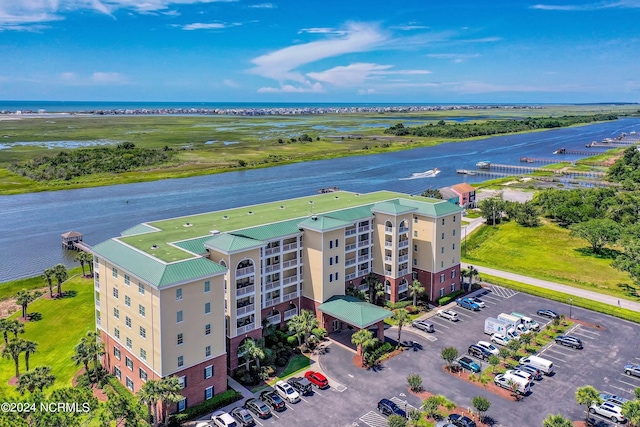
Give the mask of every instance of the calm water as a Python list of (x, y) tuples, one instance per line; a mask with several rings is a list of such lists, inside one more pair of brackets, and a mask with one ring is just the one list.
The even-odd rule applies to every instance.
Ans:
[[(39, 274), (46, 268), (61, 261), (71, 266), (74, 254), (60, 249), (60, 234), (72, 230), (84, 233), (86, 242), (93, 245), (116, 235), (127, 228), (142, 222), (313, 194), (321, 187), (337, 186), (342, 189), (359, 192), (368, 192), (383, 189), (415, 194), (427, 188), (439, 188), (463, 181), (474, 182), (484, 180), (480, 177), (456, 175), (456, 169), (475, 169), (475, 163), (480, 160), (506, 164), (519, 164), (520, 156), (551, 158), (553, 150), (563, 147), (583, 150), (585, 143), (634, 131), (640, 132), (640, 119), (623, 119), (615, 122), (529, 134), (496, 137), (471, 142), (453, 143), (401, 152), (309, 162), (271, 168), (198, 177), (85, 189), (6, 196), (0, 196), (0, 282)], [(436, 178), (401, 180), (416, 172), (423, 172), (436, 167), (442, 171)], [(573, 160), (579, 157), (566, 155), (557, 158)]]

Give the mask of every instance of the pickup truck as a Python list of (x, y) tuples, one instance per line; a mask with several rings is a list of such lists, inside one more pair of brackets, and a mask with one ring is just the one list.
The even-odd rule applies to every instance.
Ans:
[(480, 310), (480, 306), (468, 298), (460, 298), (455, 300), (456, 304), (461, 307), (469, 310), (478, 311)]
[(458, 315), (457, 313), (451, 310), (437, 310), (437, 315), (444, 318), (454, 322), (459, 320)]

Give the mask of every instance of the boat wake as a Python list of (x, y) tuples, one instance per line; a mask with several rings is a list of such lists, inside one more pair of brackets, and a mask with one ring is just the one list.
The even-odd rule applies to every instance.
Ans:
[(438, 168), (434, 168), (434, 169), (419, 173), (413, 173), (410, 177), (404, 178), (400, 178), (400, 180), (409, 180), (427, 178), (432, 178), (436, 176), (441, 172)]

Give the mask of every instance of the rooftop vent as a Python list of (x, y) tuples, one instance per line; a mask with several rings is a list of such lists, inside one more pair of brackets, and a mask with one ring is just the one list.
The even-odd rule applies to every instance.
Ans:
[(253, 211), (249, 211), (248, 213), (249, 215), (253, 215)]
[(228, 217), (229, 216), (225, 215), (224, 214), (223, 219), (227, 220), (225, 219), (228, 219)]
[(282, 209), (286, 208), (282, 205), (281, 204), (279, 208)]
[(182, 226), (187, 227), (192, 227), (193, 224), (189, 223), (191, 222), (187, 222)]
[(160, 247), (156, 244), (153, 244), (151, 247), (152, 250), (155, 250), (159, 248)]
[(312, 199), (311, 201), (310, 199), (309, 204), (313, 204), (314, 203)]
[(317, 221), (318, 217), (314, 215), (315, 216), (313, 216), (310, 218), (314, 221)]
[(361, 194), (357, 193), (356, 192), (355, 197), (359, 197), (360, 195)]
[(339, 199), (339, 196), (334, 196), (334, 199)]
[(211, 229), (210, 234), (215, 235), (219, 235), (220, 233), (220, 231), (218, 230), (212, 230)]

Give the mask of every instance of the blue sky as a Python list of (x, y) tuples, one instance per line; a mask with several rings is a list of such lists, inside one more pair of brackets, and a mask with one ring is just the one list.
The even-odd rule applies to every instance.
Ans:
[(473, 102), (640, 102), (640, 0), (612, 0), (577, 2), (558, 0), (527, 1), (327, 0), (320, 2), (293, 0), (263, 2), (248, 0), (0, 0), (0, 100), (29, 100), (268, 102), (398, 102), (402, 103)]

